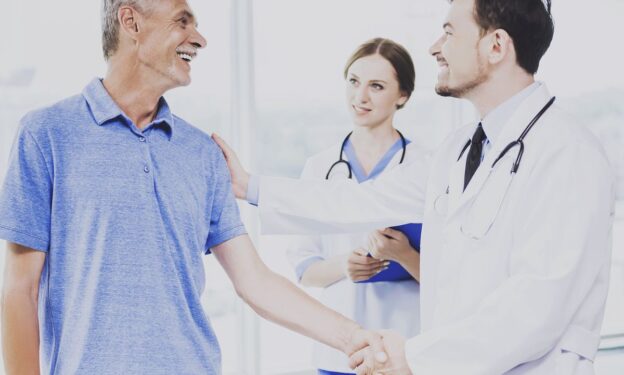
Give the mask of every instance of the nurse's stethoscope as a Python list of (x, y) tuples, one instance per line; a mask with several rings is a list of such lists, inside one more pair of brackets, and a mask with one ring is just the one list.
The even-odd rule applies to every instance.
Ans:
[[(482, 226), (476, 230), (465, 230), (463, 223), (461, 229), (463, 233), (474, 239), (482, 238), (489, 230), (492, 227), (494, 220), (498, 213), (500, 206), (513, 177), (517, 172), (520, 166), (525, 148), (524, 143), (524, 139), (544, 113), (549, 109), (556, 99), (556, 97), (552, 97), (536, 115), (532, 119), (521, 134), (516, 140), (509, 143), (500, 153), (491, 165), (488, 179), (491, 177), (495, 167), (501, 159), (507, 155), (510, 150), (517, 148), (518, 152), (517, 156), (510, 169), (510, 177), (506, 182), (507, 184), (505, 190), (499, 194), (499, 197), (493, 197), (500, 199), (499, 205), (493, 208), (489, 220), (483, 220)], [(448, 207), (449, 186), (447, 186), (446, 191), (437, 197), (434, 202), (434, 208), (437, 213), (441, 215), (446, 215)], [(470, 145), (472, 140), (468, 140), (462, 149), (456, 161), (459, 162)], [(489, 196), (482, 199), (489, 199)], [(483, 219), (481, 218), (472, 218), (475, 219)], [(473, 220), (477, 222), (481, 220)]]
[[(339, 157), (339, 160), (332, 164), (328, 171), (326, 175), (326, 179), (328, 180), (333, 170), (341, 165), (345, 167), (348, 173), (345, 173), (344, 176), (350, 179), (352, 178), (352, 168), (349, 162), (343, 158), (344, 150), (347, 143), (352, 133), (351, 131), (344, 139), (341, 145)], [(406, 150), (407, 143), (405, 138), (400, 131), (395, 129), (400, 137), (402, 145), (402, 152), (401, 157), (399, 163), (400, 164), (404, 161)]]

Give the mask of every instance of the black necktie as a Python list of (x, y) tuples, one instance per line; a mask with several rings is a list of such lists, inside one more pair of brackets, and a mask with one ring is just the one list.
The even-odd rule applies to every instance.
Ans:
[(483, 141), (487, 138), (480, 122), (471, 140), (470, 148), (467, 155), (465, 171), (464, 190), (468, 185), (475, 172), (480, 164), (481, 160), (483, 145)]

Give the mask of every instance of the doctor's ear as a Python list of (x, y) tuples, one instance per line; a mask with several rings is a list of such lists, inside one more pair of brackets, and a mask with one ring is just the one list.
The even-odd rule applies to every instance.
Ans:
[(140, 29), (139, 25), (140, 15), (137, 10), (130, 6), (121, 6), (118, 12), (118, 20), (120, 25), (120, 29), (129, 37), (134, 40), (136, 40)]
[(509, 35), (505, 30), (501, 29), (497, 29), (492, 31), (488, 37), (489, 39), (488, 44), (488, 59), (491, 64), (495, 64), (500, 62), (504, 60), (509, 54), (513, 54), (515, 51), (513, 41)]

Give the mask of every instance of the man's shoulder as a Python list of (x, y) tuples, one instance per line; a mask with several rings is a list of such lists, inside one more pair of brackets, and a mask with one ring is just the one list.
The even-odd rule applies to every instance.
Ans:
[(216, 143), (209, 134), (177, 115), (173, 113), (174, 125), (174, 129), (175, 137), (179, 139), (181, 144), (188, 148), (194, 148), (196, 147), (202, 150), (205, 150), (213, 157), (222, 155), (222, 152)]
[(35, 109), (25, 114), (20, 121), (21, 128), (34, 135), (40, 134), (42, 132), (48, 132), (51, 130), (68, 126), (72, 123), (72, 120), (82, 117), (88, 114), (88, 110), (84, 98), (81, 94), (77, 94), (61, 100), (53, 104)]
[(189, 141), (193, 140), (200, 143), (204, 144), (208, 143), (210, 144), (214, 144), (210, 135), (181, 117), (173, 113), (174, 127), (174, 132), (176, 132), (176, 136), (182, 136), (185, 141)]

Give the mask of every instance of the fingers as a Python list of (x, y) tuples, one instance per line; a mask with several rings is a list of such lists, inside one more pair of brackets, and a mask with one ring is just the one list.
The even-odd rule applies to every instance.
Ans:
[(384, 259), (385, 251), (385, 247), (383, 242), (384, 240), (379, 237), (380, 235), (374, 232), (369, 235), (368, 242), (368, 246), (370, 253), (375, 259), (382, 260)]
[(383, 261), (370, 257), (366, 255), (361, 255), (355, 252), (352, 252), (348, 259), (350, 263), (352, 263), (356, 265), (364, 265), (362, 266), (372, 265), (374, 266), (380, 264), (378, 263), (383, 263)]
[(368, 346), (352, 354), (349, 360), (349, 366), (355, 370), (356, 374), (373, 374), (375, 370), (382, 366), (388, 359), (381, 336), (379, 334), (372, 332), (365, 332), (364, 340), (368, 345)]
[(382, 230), (377, 231), (381, 234), (392, 239), (399, 240), (406, 238), (405, 234), (403, 232), (390, 228), (386, 228)]
[(368, 279), (382, 271), (388, 267), (389, 263), (384, 261), (380, 261), (370, 257), (360, 255), (354, 251), (347, 260), (347, 274), (352, 281), (363, 281)]
[(220, 137), (215, 133), (213, 133), (212, 136), (213, 139), (221, 149), (227, 159), (228, 159), (232, 156), (235, 156), (235, 153), (233, 149)]
[(222, 139), (215, 133), (213, 133), (212, 137), (215, 142), (221, 149), (225, 157), (228, 168), (231, 175), (232, 188), (237, 198), (242, 199), (246, 198), (250, 175), (243, 167), (233, 149)]
[(368, 253), (369, 252), (365, 249), (363, 248), (359, 248), (352, 251), (355, 253), (362, 256), (366, 256)]

